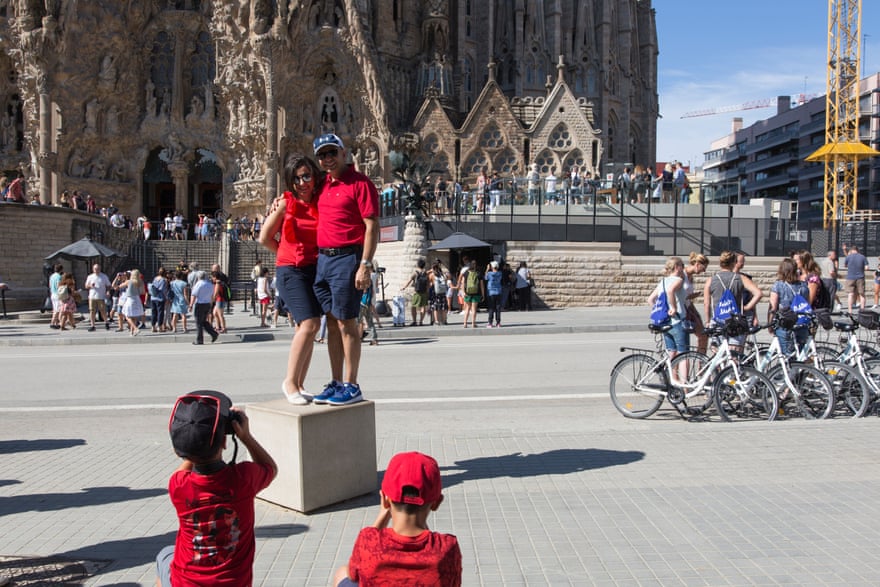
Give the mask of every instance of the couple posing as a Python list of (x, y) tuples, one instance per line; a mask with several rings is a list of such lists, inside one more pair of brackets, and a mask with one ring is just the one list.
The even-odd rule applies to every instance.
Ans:
[[(276, 281), (278, 294), (290, 310), (297, 326), (290, 349), (286, 376), (281, 388), (289, 402), (295, 405), (318, 404), (343, 405), (360, 402), (363, 398), (357, 379), (361, 350), (361, 339), (358, 326), (361, 292), (371, 286), (372, 261), (379, 235), (379, 194), (368, 177), (356, 171), (347, 163), (344, 143), (336, 134), (323, 134), (313, 141), (315, 161), (304, 155), (295, 154), (288, 157), (283, 171), (287, 190), (273, 202), (260, 237), (260, 243), (276, 253)], [(319, 394), (307, 393), (304, 384), (322, 314), (327, 314), (327, 337), (332, 379)]]

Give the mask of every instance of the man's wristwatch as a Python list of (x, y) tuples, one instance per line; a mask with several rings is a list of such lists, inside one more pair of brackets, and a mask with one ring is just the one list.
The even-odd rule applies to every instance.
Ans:
[(364, 259), (363, 258), (360, 262), (361, 265), (367, 268), (372, 269), (373, 265), (372, 261)]

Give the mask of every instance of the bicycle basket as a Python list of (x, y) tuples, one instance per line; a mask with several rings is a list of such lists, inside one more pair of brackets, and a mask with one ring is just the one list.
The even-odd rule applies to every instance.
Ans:
[(815, 316), (818, 323), (823, 329), (828, 330), (833, 329), (833, 323), (830, 311), (825, 308), (816, 308), (814, 311)]
[(749, 323), (747, 317), (740, 315), (733, 315), (723, 324), (723, 331), (726, 336), (731, 337), (736, 337), (744, 335), (749, 332)]
[(858, 322), (861, 327), (871, 330), (875, 330), (880, 329), (880, 313), (868, 310), (860, 310), (858, 314)]

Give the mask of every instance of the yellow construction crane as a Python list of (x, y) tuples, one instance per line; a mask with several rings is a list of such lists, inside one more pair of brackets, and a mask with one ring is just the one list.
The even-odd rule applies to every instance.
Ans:
[(824, 161), (824, 226), (827, 230), (836, 220), (849, 218), (857, 208), (858, 194), (858, 163), (860, 159), (880, 155), (877, 151), (860, 142), (858, 134), (859, 112), (859, 89), (861, 22), (861, 0), (828, 0), (828, 29), (825, 144), (809, 156), (806, 161)]

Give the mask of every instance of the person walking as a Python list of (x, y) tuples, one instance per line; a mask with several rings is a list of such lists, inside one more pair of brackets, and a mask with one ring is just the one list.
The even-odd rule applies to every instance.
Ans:
[(110, 321), (107, 314), (107, 306), (106, 302), (108, 290), (111, 284), (109, 278), (101, 270), (101, 266), (97, 263), (92, 266), (92, 273), (87, 277), (84, 285), (88, 293), (90, 324), (88, 331), (93, 333), (96, 329), (96, 315), (100, 316), (105, 325), (106, 330), (110, 330)]
[(204, 332), (207, 331), (211, 338), (212, 343), (216, 341), (219, 335), (218, 331), (212, 326), (208, 319), (211, 312), (211, 308), (214, 297), (214, 292), (215, 286), (212, 282), (211, 276), (204, 272), (200, 271), (197, 275), (195, 283), (191, 293), (189, 308), (194, 314), (194, 318), (196, 322), (196, 340), (191, 344), (200, 345), (204, 344)]
[(127, 279), (120, 284), (120, 289), (125, 290), (125, 300), (122, 312), (129, 326), (130, 332), (130, 336), (137, 336), (139, 330), (138, 321), (145, 315), (143, 303), (141, 297), (145, 292), (145, 288), (140, 270), (133, 269)]
[(151, 311), (151, 325), (153, 333), (160, 332), (165, 332), (165, 305), (169, 290), (169, 284), (164, 267), (160, 267), (156, 275), (149, 285), (149, 292)]
[(526, 261), (521, 261), (516, 273), (516, 292), (518, 311), (532, 311), (531, 298), (531, 291), (532, 277)]
[(463, 324), (466, 329), (470, 320), (471, 327), (476, 328), (476, 324), (478, 308), (478, 304), (485, 295), (485, 283), (477, 269), (476, 260), (470, 260), (466, 270), (461, 273), (459, 281), (459, 289), (464, 295), (464, 319)]
[(861, 254), (857, 246), (854, 245), (847, 250), (847, 254), (844, 260), (844, 266), (846, 269), (846, 279), (844, 284), (844, 288), (847, 293), (848, 310), (851, 314), (856, 304), (860, 308), (864, 308), (866, 303), (865, 292), (865, 273), (869, 265), (867, 258)]
[(503, 274), (500, 268), (499, 262), (493, 260), (487, 268), (485, 277), (488, 314), (487, 328), (501, 327), (502, 293), (502, 280)]

